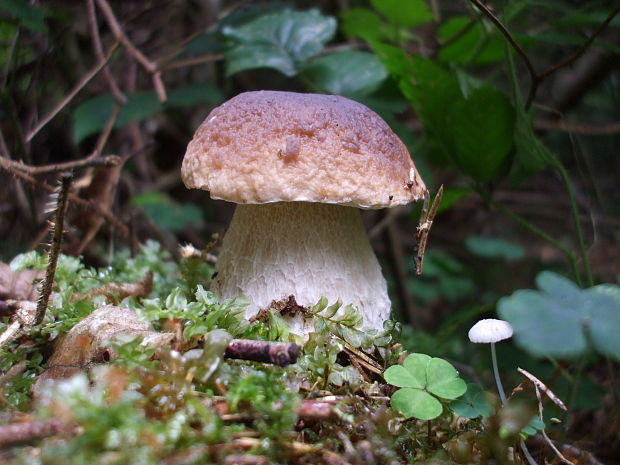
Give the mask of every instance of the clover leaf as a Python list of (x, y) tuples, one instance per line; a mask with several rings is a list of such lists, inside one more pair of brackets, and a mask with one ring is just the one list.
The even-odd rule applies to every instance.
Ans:
[(412, 354), (404, 360), (403, 365), (395, 365), (387, 369), (384, 374), (385, 380), (390, 384), (402, 388), (393, 394), (391, 400), (392, 408), (399, 411), (408, 418), (414, 417), (423, 420), (431, 420), (442, 414), (443, 407), (439, 399), (455, 399), (464, 394), (467, 388), (465, 382), (460, 378), (456, 369), (448, 361), (438, 358), (434, 358), (424, 354)]
[(467, 385), (467, 390), (464, 395), (450, 405), (451, 409), (458, 415), (462, 417), (471, 419), (479, 417), (485, 418), (491, 415), (492, 411), (492, 407), (487, 399), (484, 390), (477, 384), (471, 383)]
[(583, 290), (577, 287), (572, 281), (557, 274), (547, 271), (539, 274), (535, 279), (540, 291), (528, 290), (519, 290), (512, 295), (501, 299), (497, 307), (500, 317), (510, 322), (514, 329), (514, 335), (517, 345), (533, 355), (544, 356), (567, 357), (582, 354), (590, 344), (599, 353), (620, 360), (620, 340), (617, 336), (620, 331), (620, 288), (616, 285), (601, 285)]

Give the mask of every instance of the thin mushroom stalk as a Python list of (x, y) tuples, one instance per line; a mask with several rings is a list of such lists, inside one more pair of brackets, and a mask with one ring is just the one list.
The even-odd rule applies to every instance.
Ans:
[(508, 402), (499, 374), (497, 359), (496, 352), (495, 343), (491, 343), (492, 364), (493, 366), (494, 376), (496, 384), (501, 401), (503, 405), (507, 405)]

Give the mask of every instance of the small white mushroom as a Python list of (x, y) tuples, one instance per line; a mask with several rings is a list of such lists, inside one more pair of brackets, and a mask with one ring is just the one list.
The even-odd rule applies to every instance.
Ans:
[(495, 343), (512, 337), (513, 333), (513, 328), (509, 323), (503, 320), (495, 319), (484, 319), (477, 322), (469, 331), (468, 335), (471, 342), (476, 343)]
[(505, 406), (507, 403), (507, 399), (501, 381), (497, 364), (497, 359), (495, 347), (495, 343), (512, 337), (513, 333), (513, 329), (510, 323), (503, 320), (495, 319), (484, 319), (479, 321), (469, 330), (468, 335), (471, 342), (476, 343), (487, 343), (491, 344), (492, 361), (495, 379), (501, 401)]

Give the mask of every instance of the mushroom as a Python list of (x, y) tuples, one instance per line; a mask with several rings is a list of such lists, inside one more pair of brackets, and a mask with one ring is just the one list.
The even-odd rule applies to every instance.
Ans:
[(512, 337), (513, 333), (513, 328), (507, 321), (496, 319), (484, 319), (479, 321), (469, 330), (468, 335), (471, 342), (476, 343), (491, 343), (492, 362), (496, 384), (503, 405), (507, 405), (507, 399), (501, 381), (497, 364), (497, 359), (495, 347), (495, 343)]
[[(363, 327), (382, 329), (391, 307), (386, 284), (362, 223), (359, 208), (374, 209), (406, 204), (424, 196), (426, 189), (405, 146), (380, 117), (362, 104), (339, 96), (269, 91), (241, 93), (213, 110), (198, 129), (188, 146), (182, 167), (182, 176), (186, 187), (208, 190), (212, 198), (237, 203), (233, 218), (223, 240), (212, 288), (221, 298), (230, 299), (243, 294), (252, 301), (246, 310), (246, 317), (251, 317), (275, 301), (293, 295), (297, 303), (304, 306), (314, 305), (321, 297), (357, 306), (364, 320)], [(313, 329), (313, 324), (298, 314), (291, 322), (291, 331), (304, 336)]]

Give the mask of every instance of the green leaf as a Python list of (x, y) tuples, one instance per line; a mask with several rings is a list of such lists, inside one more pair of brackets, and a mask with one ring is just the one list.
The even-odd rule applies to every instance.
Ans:
[(518, 345), (531, 354), (539, 356), (567, 357), (582, 354), (588, 346), (590, 340), (593, 348), (602, 354), (620, 361), (620, 340), (617, 336), (620, 332), (620, 302), (618, 286), (608, 285), (603, 288), (597, 287), (581, 290), (571, 281), (552, 272), (543, 272), (538, 275), (536, 282), (541, 291), (519, 290), (509, 297), (502, 298), (498, 304), (498, 315), (511, 323), (515, 331), (515, 339)]
[(224, 100), (224, 96), (220, 90), (212, 84), (206, 83), (194, 83), (187, 85), (178, 87), (169, 91), (168, 95), (168, 99), (164, 104), (164, 108), (173, 107), (183, 107), (195, 105), (203, 103), (212, 104), (216, 104), (221, 102)]
[(40, 6), (34, 6), (23, 0), (0, 0), (0, 10), (7, 12), (9, 15), (17, 20), (21, 26), (36, 32), (48, 33), (48, 29), (44, 19), (47, 13), (46, 7)]
[(244, 70), (259, 68), (273, 68), (288, 76), (293, 76), (297, 74), (309, 59), (322, 51), (326, 42), (332, 38), (336, 30), (336, 22), (334, 18), (322, 15), (318, 10), (311, 10), (302, 12), (286, 9), (281, 11), (264, 14), (244, 23), (236, 25), (232, 24), (223, 27), (222, 34), (230, 41), (225, 54), (227, 75), (231, 75)]
[(525, 256), (525, 251), (523, 247), (517, 244), (501, 238), (477, 236), (468, 236), (465, 241), (465, 245), (471, 253), (480, 257), (492, 259), (504, 259), (510, 261), (522, 260)]
[(319, 92), (340, 95), (353, 98), (368, 95), (375, 91), (387, 77), (387, 71), (377, 56), (369, 53), (349, 50), (343, 50), (324, 56), (313, 61), (304, 69), (303, 74)]
[[(539, 32), (540, 33), (527, 35), (517, 34), (515, 36), (519, 43), (526, 46), (533, 45), (547, 44), (558, 45), (571, 45), (577, 47), (581, 46), (583, 43), (583, 37), (576, 35), (566, 34), (558, 32), (549, 32), (545, 33)], [(614, 43), (595, 39), (591, 45), (605, 49), (617, 54), (620, 53), (620, 47)]]
[(453, 135), (447, 119), (451, 107), (464, 100), (458, 81), (455, 77), (433, 61), (417, 56), (409, 57), (403, 49), (389, 45), (371, 42), (372, 47), (379, 56), (389, 73), (396, 78), (403, 94), (410, 102), (419, 116), (424, 126), (429, 144), (439, 152), (433, 156), (435, 162), (453, 163), (450, 157), (454, 151), (452, 141)]
[(427, 390), (438, 397), (446, 399), (454, 399), (459, 397), (464, 394), (467, 388), (465, 382), (460, 378), (456, 369), (448, 362), (440, 358), (432, 358), (429, 362), (427, 369)]
[(403, 362), (403, 367), (408, 370), (417, 381), (416, 385), (409, 385), (405, 387), (414, 387), (423, 389), (427, 387), (428, 373), (428, 367), (432, 360), (432, 357), (421, 353), (415, 353), (408, 356)]
[(371, 0), (372, 6), (394, 24), (406, 27), (415, 27), (433, 20), (434, 16), (425, 1), (421, 0)]
[(541, 421), (539, 417), (535, 416), (521, 432), (522, 434), (526, 438), (529, 436), (537, 434), (540, 431), (544, 430), (545, 426), (545, 422)]
[(448, 210), (456, 204), (461, 200), (469, 195), (473, 193), (472, 189), (464, 187), (447, 187), (449, 188), (444, 188), (444, 190), (441, 203), (436, 213), (440, 213)]
[[(161, 104), (154, 92), (139, 92), (127, 95), (127, 103), (122, 106), (115, 124), (115, 128), (123, 127), (133, 122), (139, 122), (167, 108), (189, 106), (201, 103), (218, 103), (223, 100), (223, 96), (219, 90), (210, 84), (193, 84), (174, 89), (169, 92), (167, 103)], [(85, 138), (102, 130), (105, 126), (113, 110), (115, 104), (113, 96), (109, 94), (104, 94), (85, 101), (78, 105), (72, 112), (73, 128), (73, 140), (77, 145)]]
[(441, 415), (443, 408), (441, 404), (438, 400), (428, 393), (418, 389), (407, 388), (403, 388), (394, 393), (391, 398), (391, 407), (396, 410), (402, 413), (405, 417), (409, 418), (413, 417), (422, 420), (431, 420)]
[(513, 147), (513, 136), (515, 116), (515, 112), (509, 101), (503, 94), (492, 87), (486, 85), (474, 90), (466, 100), (459, 100), (448, 109), (447, 123), (452, 140), (453, 149), (451, 153), (459, 167), (467, 174), (479, 182), (488, 182), (499, 176), (506, 167)]
[(344, 11), (341, 15), (342, 22), (341, 29), (346, 36), (352, 38), (360, 38), (369, 41), (379, 41), (389, 37), (394, 37), (394, 28), (383, 21), (377, 14), (370, 10), (363, 8), (355, 8)]
[(426, 383), (425, 373), (421, 374), (412, 372), (403, 366), (401, 365), (393, 365), (384, 372), (384, 379), (390, 384), (399, 387), (410, 387), (423, 389)]
[(490, 63), (502, 60), (504, 56), (504, 45), (501, 37), (494, 31), (490, 34), (484, 30), (483, 23), (466, 16), (454, 16), (442, 23), (437, 31), (442, 43), (448, 43), (440, 48), (438, 59), (443, 62), (465, 64), (473, 63), (482, 64)]
[(484, 390), (477, 384), (471, 383), (467, 385), (467, 389), (464, 395), (450, 405), (450, 408), (457, 414), (462, 417), (471, 419), (479, 417), (485, 418), (491, 415), (492, 411), (491, 405), (487, 399)]
[(161, 227), (174, 231), (178, 231), (190, 226), (200, 224), (203, 220), (202, 210), (198, 206), (189, 203), (181, 204), (175, 202), (166, 195), (159, 192), (144, 192), (131, 198), (131, 203), (142, 208), (149, 219), (154, 223)]
[(536, 172), (540, 171), (553, 163), (554, 157), (550, 151), (540, 140), (535, 134), (532, 123), (532, 115), (525, 110), (522, 106), (517, 106), (514, 133), (515, 161), (512, 175), (518, 181)]
[(466, 386), (463, 380), (459, 378), (458, 373), (450, 363), (440, 358), (433, 358), (424, 354), (417, 353), (409, 355), (404, 361), (402, 365), (395, 365), (388, 368), (384, 373), (384, 377), (387, 382), (398, 387), (413, 388), (427, 391), (441, 398), (448, 399), (453, 399), (462, 395), (466, 391)]
[(330, 319), (334, 317), (342, 305), (342, 303), (339, 299), (337, 302), (329, 306), (324, 310), (322, 310), (319, 315), (327, 319)]

